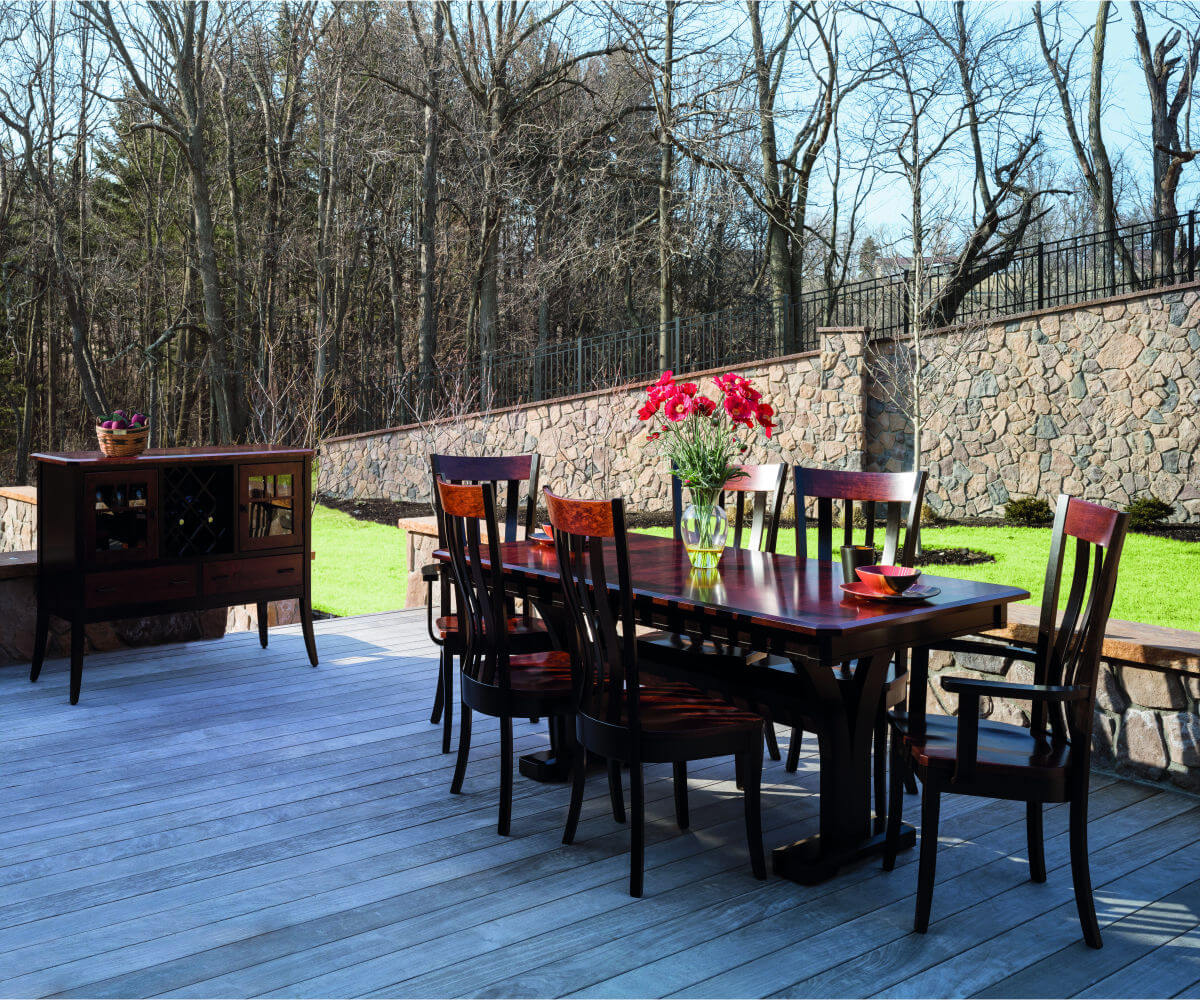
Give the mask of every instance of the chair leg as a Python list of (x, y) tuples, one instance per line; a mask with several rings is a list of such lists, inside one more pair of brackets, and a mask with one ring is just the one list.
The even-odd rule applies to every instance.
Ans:
[(906, 768), (904, 776), (904, 788), (907, 794), (914, 795), (918, 794), (919, 790), (916, 778), (912, 770)]
[(781, 755), (773, 723), (767, 720), (764, 727), (764, 734), (767, 753), (772, 761), (777, 761), (781, 760)]
[(881, 700), (875, 723), (873, 743), (873, 791), (874, 811), (873, 832), (877, 834), (883, 832), (886, 824), (887, 808), (886, 758), (888, 741), (888, 726), (885, 711)]
[(1072, 874), (1077, 909), (1085, 941), (1090, 948), (1099, 949), (1103, 944), (1096, 916), (1090, 876), (1087, 842), (1087, 804), (1086, 786), (1081, 792), (1077, 790), (1070, 803), (1070, 829), (1069, 834)]
[(1047, 879), (1045, 859), (1043, 827), (1043, 811), (1041, 802), (1027, 802), (1026, 822), (1027, 828), (1027, 838), (1030, 872), (1031, 880), (1036, 883), (1044, 883)]
[(735, 755), (735, 785), (738, 790), (743, 790), (745, 786), (745, 763), (741, 754)]
[(753, 873), (757, 879), (765, 880), (767, 876), (766, 864), (763, 843), (761, 816), (761, 791), (762, 757), (760, 752), (748, 752), (744, 755), (745, 761), (743, 766), (744, 786), (744, 805), (747, 840)]
[(643, 896), (644, 874), (645, 831), (643, 775), (641, 763), (630, 763), (631, 834), (630, 867), (630, 896), (639, 897)]
[(575, 743), (572, 749), (572, 776), (571, 793), (567, 819), (562, 840), (564, 844), (569, 845), (573, 843), (577, 830), (585, 789), (587, 761), (587, 751), (582, 745)]
[(673, 763), (673, 780), (675, 807), (677, 823), (680, 830), (685, 830), (690, 826), (687, 778), (687, 767), (686, 762), (678, 761)]
[(626, 823), (626, 817), (622, 787), (621, 766), (620, 761), (609, 759), (608, 764), (608, 779), (612, 812), (614, 820), (618, 823)]
[(461, 707), (462, 711), (459, 732), (459, 743), (457, 760), (450, 790), (452, 794), (461, 794), (469, 754), (472, 729), (472, 709), (464, 703)]
[(500, 719), (501, 743), (501, 758), (500, 762), (501, 774), (499, 815), (497, 830), (499, 835), (504, 836), (509, 835), (511, 819), (513, 780), (513, 757), (514, 753), (512, 717), (505, 716)]
[(435, 695), (432, 709), (430, 717), (430, 723), (434, 725), (438, 724), (441, 720), (443, 710), (444, 700), (443, 668), (439, 657)]
[(443, 725), (442, 753), (450, 753), (452, 732), (453, 700), (454, 684), (453, 680), (454, 666), (454, 655), (443, 648), (442, 661)]
[(935, 777), (930, 777), (923, 787), (918, 884), (914, 930), (924, 934), (928, 929), (936, 867), (936, 857), (938, 842), (938, 829), (940, 806), (940, 788)]
[(797, 771), (804, 730), (800, 727), (792, 727), (789, 743), (789, 749), (785, 766), (787, 772), (794, 773)]
[(902, 739), (893, 734), (890, 749), (891, 769), (889, 791), (890, 798), (886, 818), (886, 834), (883, 861), (884, 871), (892, 871), (895, 865), (902, 817), (903, 795), (909, 772), (907, 765), (905, 747)]

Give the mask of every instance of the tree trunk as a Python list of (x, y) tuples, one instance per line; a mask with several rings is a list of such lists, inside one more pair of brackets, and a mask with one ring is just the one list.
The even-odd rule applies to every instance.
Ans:
[(206, 154), (203, 136), (195, 134), (189, 148), (190, 174), (197, 256), (197, 269), (201, 278), (205, 320), (209, 335), (211, 358), (210, 375), (220, 441), (224, 443), (233, 443), (244, 429), (243, 378), (230, 356), (220, 274), (217, 263)]
[(673, 283), (671, 247), (672, 231), (673, 147), (669, 132), (672, 110), (672, 90), (674, 27), (676, 0), (667, 0), (665, 25), (661, 115), (659, 139), (660, 155), (660, 169), (658, 187), (659, 316), (659, 370), (666, 370), (670, 365), (670, 328), (674, 318)]
[(436, 238), (438, 211), (438, 184), (440, 141), (440, 124), (439, 113), (441, 88), (442, 50), (445, 33), (443, 11), (440, 5), (434, 5), (434, 42), (428, 69), (428, 100), (424, 113), (424, 144), (421, 179), (422, 199), (420, 229), (420, 313), (418, 323), (418, 376), (421, 397), (416, 404), (426, 414), (432, 404), (433, 375), (437, 349), (438, 314), (436, 292), (437, 251)]

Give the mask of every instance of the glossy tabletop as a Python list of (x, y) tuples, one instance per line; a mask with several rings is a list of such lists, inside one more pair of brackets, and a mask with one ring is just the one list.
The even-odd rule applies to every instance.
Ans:
[[(911, 603), (855, 600), (839, 589), (843, 581), (841, 565), (742, 549), (727, 549), (715, 574), (701, 576), (692, 571), (683, 544), (670, 538), (631, 533), (628, 538), (632, 583), (635, 599), (687, 606), (697, 611), (809, 636), (838, 635), (887, 627), (916, 624), (943, 616), (949, 610), (986, 605), (995, 606), (1028, 599), (1028, 591), (1014, 587), (926, 575), (920, 581), (940, 588), (941, 592), (929, 600)], [(506, 573), (533, 579), (558, 579), (557, 557), (552, 546), (520, 541), (500, 546)]]

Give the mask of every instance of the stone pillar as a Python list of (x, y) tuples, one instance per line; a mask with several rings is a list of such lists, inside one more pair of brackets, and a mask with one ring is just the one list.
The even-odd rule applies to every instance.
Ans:
[(867, 405), (869, 379), (864, 357), (870, 329), (863, 327), (828, 327), (816, 329), (821, 343), (819, 388), (814, 404), (824, 429), (824, 443), (818, 454), (823, 464), (859, 472), (866, 469), (868, 451), (867, 432)]

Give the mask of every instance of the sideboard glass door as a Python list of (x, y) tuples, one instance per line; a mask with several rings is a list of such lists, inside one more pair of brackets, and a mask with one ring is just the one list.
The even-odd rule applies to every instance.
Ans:
[(300, 480), (301, 465), (292, 463), (241, 466), (239, 477), (239, 546), (241, 550), (269, 549), (291, 547), (301, 544), (300, 524), (302, 519), (296, 507), (303, 499)]

